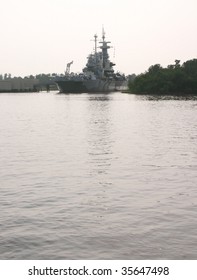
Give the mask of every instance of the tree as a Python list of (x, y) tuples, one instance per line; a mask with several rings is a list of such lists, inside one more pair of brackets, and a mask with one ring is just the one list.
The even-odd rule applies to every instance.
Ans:
[(166, 68), (162, 68), (160, 64), (157, 64), (149, 67), (148, 72), (138, 75), (133, 81), (129, 81), (129, 88), (131, 92), (139, 94), (193, 94), (197, 94), (197, 58), (192, 60), (187, 61), (181, 65), (179, 60), (175, 60), (175, 65), (170, 65)]

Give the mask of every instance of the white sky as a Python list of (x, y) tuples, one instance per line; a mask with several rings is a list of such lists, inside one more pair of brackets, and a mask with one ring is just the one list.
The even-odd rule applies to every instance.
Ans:
[(158, 63), (165, 67), (170, 64), (173, 64), (175, 59), (180, 59), (182, 63), (189, 59), (197, 58), (197, 0), (100, 0), (96, 1), (92, 0), (0, 0), (0, 27), (0, 74), (10, 73), (14, 76), (44, 73), (63, 73), (67, 62), (74, 61), (71, 71), (80, 71), (85, 66), (87, 55), (93, 51), (93, 37), (96, 32), (101, 38), (102, 28), (104, 24), (107, 39), (112, 42), (112, 46), (116, 48), (110, 50), (110, 57), (116, 64), (115, 70), (129, 74), (134, 73), (138, 74), (147, 70), (149, 66)]

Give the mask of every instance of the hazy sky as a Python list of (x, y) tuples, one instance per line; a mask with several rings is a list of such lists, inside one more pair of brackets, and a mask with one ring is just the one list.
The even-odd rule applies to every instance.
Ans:
[(138, 74), (147, 70), (149, 66), (158, 63), (165, 67), (169, 64), (173, 64), (175, 59), (179, 59), (183, 62), (197, 57), (197, 0), (101, 0), (97, 1), (91, 0), (0, 0), (1, 13), (0, 16), (0, 74), (9, 73), (16, 76), (43, 73), (63, 73), (67, 62), (74, 61), (71, 71), (79, 71), (85, 66), (87, 55), (93, 51), (93, 37), (96, 32), (100, 38), (102, 34), (102, 25), (104, 25), (107, 39), (111, 42), (113, 47), (110, 51), (110, 57), (116, 64), (115, 69), (127, 74), (134, 73)]

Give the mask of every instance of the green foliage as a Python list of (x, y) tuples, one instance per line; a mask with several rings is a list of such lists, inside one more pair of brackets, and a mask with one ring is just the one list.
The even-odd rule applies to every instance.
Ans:
[(147, 72), (144, 73), (137, 76), (133, 81), (129, 81), (129, 88), (132, 93), (141, 94), (197, 94), (197, 59), (186, 61), (186, 62), (180, 65), (180, 60), (175, 60), (175, 65), (170, 65), (166, 68), (162, 68), (161, 65), (157, 64), (150, 67)]

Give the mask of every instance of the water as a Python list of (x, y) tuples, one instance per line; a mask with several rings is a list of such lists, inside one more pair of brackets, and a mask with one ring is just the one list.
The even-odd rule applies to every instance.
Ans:
[(197, 259), (197, 144), (197, 97), (185, 98), (139, 96), (117, 93), (105, 95), (101, 94), (61, 95), (54, 93), (22, 94), (0, 94), (0, 259)]

